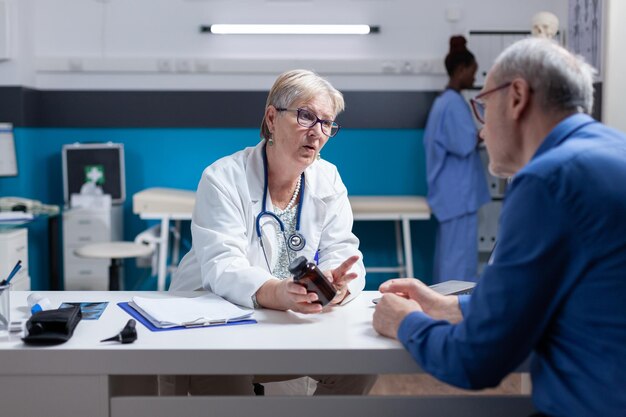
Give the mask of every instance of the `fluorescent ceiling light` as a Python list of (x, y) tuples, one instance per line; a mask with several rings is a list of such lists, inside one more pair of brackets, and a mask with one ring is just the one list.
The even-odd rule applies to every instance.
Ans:
[(344, 25), (334, 24), (213, 24), (213, 25), (201, 27), (201, 32), (209, 32), (215, 34), (309, 34), (340, 35), (363, 35), (379, 32), (379, 27), (361, 24)]

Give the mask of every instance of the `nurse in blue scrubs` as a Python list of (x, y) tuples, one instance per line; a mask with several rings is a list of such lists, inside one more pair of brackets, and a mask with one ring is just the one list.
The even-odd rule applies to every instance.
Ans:
[(434, 102), (427, 121), (424, 138), (428, 187), (428, 201), (439, 223), (436, 241), (433, 281), (438, 282), (453, 279), (475, 281), (477, 277), (478, 251), (477, 234), (477, 210), (490, 200), (488, 188), (478, 149), (480, 139), (468, 104), (461, 94), (461, 90), (473, 87), (477, 65), (473, 54), (466, 48), (466, 39), (462, 36), (453, 36), (450, 40), (450, 50), (445, 59), (445, 66), (450, 78), (446, 89)]

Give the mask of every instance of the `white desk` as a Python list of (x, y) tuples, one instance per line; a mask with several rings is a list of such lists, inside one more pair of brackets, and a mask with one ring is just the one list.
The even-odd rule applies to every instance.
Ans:
[[(396, 272), (401, 276), (414, 277), (410, 220), (429, 220), (431, 216), (431, 211), (424, 197), (414, 196), (349, 196), (355, 221), (395, 221), (395, 229), (398, 266), (388, 267), (370, 267), (365, 269), (369, 272)], [(151, 194), (154, 189), (148, 189), (136, 194), (133, 198), (133, 212), (139, 215), (141, 219), (152, 220), (161, 220), (161, 232), (159, 240), (159, 248), (157, 288), (160, 291), (165, 290), (165, 281), (168, 270), (167, 261), (169, 246), (169, 224), (171, 220), (176, 220), (176, 230), (180, 233), (180, 220), (190, 220), (195, 202), (195, 193), (183, 190), (158, 189), (158, 194)], [(173, 195), (177, 204), (163, 204), (168, 210), (159, 211), (158, 204), (139, 204), (135, 196), (144, 192), (144, 198), (150, 203), (159, 195)], [(178, 262), (178, 252), (179, 246), (178, 241), (173, 245), (174, 251), (172, 255), (173, 263)]]
[[(43, 415), (47, 417), (74, 415), (100, 417), (117, 416), (176, 416), (184, 409), (185, 416), (207, 415), (209, 409), (212, 416), (272, 416), (297, 414), (304, 416), (335, 415), (357, 415), (364, 416), (405, 414), (439, 416), (456, 415), (507, 416), (528, 415), (529, 397), (504, 401), (501, 397), (486, 405), (488, 398), (460, 397), (451, 404), (448, 399), (396, 397), (216, 397), (110, 397), (109, 375), (197, 374), (356, 374), (413, 373), (421, 371), (399, 342), (379, 336), (370, 325), (373, 312), (372, 300), (378, 292), (367, 292), (347, 305), (319, 315), (307, 316), (294, 313), (260, 310), (256, 312), (257, 324), (158, 332), (151, 332), (138, 322), (138, 340), (130, 345), (98, 342), (120, 331), (130, 317), (115, 302), (130, 300), (132, 295), (164, 297), (172, 293), (145, 292), (44, 292), (54, 305), (64, 301), (111, 301), (99, 320), (80, 322), (71, 340), (61, 345), (43, 348), (25, 346), (17, 335), (0, 336), (0, 396), (1, 414), (13, 417)], [(26, 316), (26, 298), (29, 292), (12, 292), (11, 297), (12, 319)], [(492, 407), (491, 411), (485, 413), (484, 406)]]

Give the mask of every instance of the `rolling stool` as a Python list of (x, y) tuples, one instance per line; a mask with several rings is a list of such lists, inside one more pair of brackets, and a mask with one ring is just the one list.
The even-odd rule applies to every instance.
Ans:
[(123, 279), (123, 272), (122, 265), (123, 259), (127, 258), (144, 257), (152, 254), (153, 248), (146, 245), (132, 242), (116, 241), (118, 242), (105, 242), (89, 244), (81, 247), (74, 251), (75, 255), (82, 258), (97, 259), (110, 259), (111, 263), (109, 267), (109, 291), (120, 290), (120, 283)]

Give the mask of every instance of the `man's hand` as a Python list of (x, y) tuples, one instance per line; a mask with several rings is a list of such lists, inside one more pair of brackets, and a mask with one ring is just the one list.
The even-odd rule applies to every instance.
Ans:
[(395, 294), (384, 294), (378, 303), (375, 310), (373, 318), (373, 326), (377, 332), (384, 336), (392, 338), (397, 338), (398, 329), (403, 319), (410, 313), (414, 311), (422, 311), (420, 305), (416, 302), (412, 300), (404, 298)]
[(416, 301), (421, 307), (424, 312), (435, 319), (448, 321), (451, 323), (459, 323), (462, 319), (462, 314), (458, 302), (458, 296), (448, 296), (442, 295), (431, 289), (420, 281), (413, 278), (400, 278), (387, 281), (379, 286), (379, 291), (384, 294), (388, 293), (395, 294), (408, 299)]

